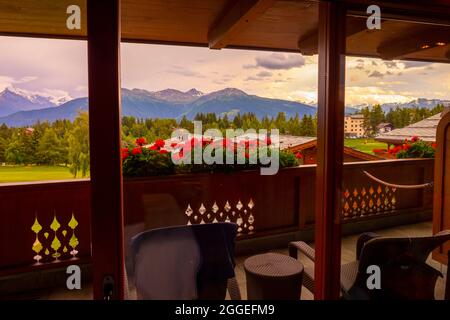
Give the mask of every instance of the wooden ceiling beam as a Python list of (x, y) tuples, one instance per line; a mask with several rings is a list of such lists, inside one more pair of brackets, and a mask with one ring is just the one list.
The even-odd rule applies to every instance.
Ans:
[[(302, 37), (298, 41), (298, 47), (302, 55), (313, 55), (318, 53), (318, 30), (314, 30), (314, 31)], [(365, 21), (359, 20), (353, 20), (353, 23), (347, 23), (346, 36), (350, 37), (361, 32), (364, 32), (367, 28)]]
[(220, 49), (225, 47), (230, 44), (233, 38), (247, 28), (248, 25), (259, 17), (278, 0), (238, 0), (222, 14), (212, 28), (208, 31), (208, 41), (210, 49)]
[(450, 30), (444, 33), (442, 28), (428, 28), (420, 33), (413, 32), (409, 35), (403, 35), (400, 37), (381, 44), (377, 49), (378, 54), (384, 59), (389, 60), (400, 59), (409, 54), (420, 51), (431, 49), (441, 45), (443, 46), (449, 44), (450, 34)]

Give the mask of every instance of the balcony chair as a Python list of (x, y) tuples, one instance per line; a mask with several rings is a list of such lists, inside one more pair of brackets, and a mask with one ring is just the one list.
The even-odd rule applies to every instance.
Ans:
[(225, 299), (227, 287), (232, 300), (241, 298), (234, 272), (235, 263), (234, 258), (234, 242), (237, 232), (237, 225), (232, 223), (214, 223), (171, 227), (148, 230), (133, 237), (131, 245), (133, 260), (133, 278), (138, 299), (179, 300), (221, 300)]
[[(432, 251), (450, 240), (450, 230), (444, 230), (433, 236), (425, 237), (403, 238), (381, 237), (373, 233), (364, 233), (358, 238), (356, 246), (356, 261), (341, 265), (341, 291), (343, 299), (354, 299), (358, 300), (379, 299), (390, 300), (397, 299), (418, 299), (435, 300), (434, 293), (437, 278), (443, 274), (426, 263), (427, 258)], [(315, 257), (315, 250), (302, 241), (288, 243), (289, 255), (296, 259), (299, 251), (314, 262)], [(366, 285), (369, 275), (366, 268), (371, 265), (376, 265), (380, 267), (381, 275), (381, 289), (368, 289)], [(314, 271), (311, 267), (304, 270), (303, 285), (314, 294)], [(450, 299), (449, 288), (450, 281), (447, 276), (445, 299)]]

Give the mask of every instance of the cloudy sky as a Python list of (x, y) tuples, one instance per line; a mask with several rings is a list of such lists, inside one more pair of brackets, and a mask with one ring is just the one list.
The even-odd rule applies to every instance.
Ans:
[[(172, 88), (184, 91), (195, 88), (205, 93), (229, 87), (235, 87), (260, 96), (315, 103), (317, 98), (317, 56), (308, 57), (297, 54), (291, 54), (236, 50), (211, 50), (204, 48), (181, 47), (141, 44), (122, 44), (122, 86), (128, 88), (139, 88), (153, 91)], [(58, 40), (0, 37), (0, 90), (12, 86), (31, 92), (59, 97), (63, 96), (78, 97), (87, 95), (87, 54), (86, 42), (70, 40)], [(450, 65), (425, 63), (393, 61), (385, 61), (378, 59), (362, 59), (353, 57), (347, 59), (346, 104), (351, 105), (366, 103), (405, 102), (420, 97), (450, 99)]]

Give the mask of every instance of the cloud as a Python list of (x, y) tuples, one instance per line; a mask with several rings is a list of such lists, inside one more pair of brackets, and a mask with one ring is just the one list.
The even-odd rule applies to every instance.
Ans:
[(383, 63), (387, 66), (385, 67), (392, 68), (398, 69), (400, 67), (398, 66), (396, 61), (383, 61)]
[(244, 81), (260, 81), (261, 79), (255, 76), (249, 76), (245, 78)]
[(381, 78), (385, 75), (384, 74), (380, 72), (375, 70), (376, 71), (372, 71), (369, 75), (369, 77), (372, 77)]
[(262, 55), (255, 57), (256, 64), (247, 64), (243, 65), (243, 69), (263, 68), (271, 70), (288, 70), (293, 68), (297, 68), (305, 65), (305, 61), (304, 57), (300, 54), (271, 53), (271, 54)]
[(25, 76), (15, 82), (17, 83), (25, 83), (33, 81), (38, 79), (38, 77), (36, 76)]
[(227, 83), (228, 82), (230, 81), (227, 79), (214, 79), (212, 82), (216, 84), (223, 85)]
[(272, 73), (268, 71), (262, 71), (257, 74), (255, 75), (258, 77), (264, 78), (272, 76)]
[(429, 67), (434, 62), (427, 62), (409, 61), (402, 61), (403, 66), (404, 64), (404, 69), (417, 68)]
[(27, 83), (35, 80), (39, 78), (35, 76), (25, 76), (18, 79), (13, 77), (7, 76), (1, 76), (0, 74), (0, 89), (1, 91), (8, 87), (10, 87), (19, 84)]
[(165, 70), (169, 73), (171, 73), (181, 75), (186, 77), (205, 78), (205, 75), (204, 75), (199, 72), (195, 71), (183, 66), (174, 66), (167, 70)]
[(252, 75), (245, 78), (244, 81), (258, 81), (269, 78), (270, 77), (273, 75), (272, 72), (266, 71), (264, 70), (259, 72), (255, 75)]
[(416, 98), (408, 92), (403, 92), (396, 89), (386, 89), (385, 87), (371, 86), (367, 87), (355, 86), (347, 86), (346, 89), (346, 103), (350, 105), (354, 105), (362, 103), (362, 102), (370, 104), (382, 103), (395, 102), (408, 102)]

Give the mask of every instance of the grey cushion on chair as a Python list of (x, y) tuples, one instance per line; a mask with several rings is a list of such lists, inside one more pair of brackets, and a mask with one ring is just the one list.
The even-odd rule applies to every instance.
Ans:
[(234, 277), (234, 241), (237, 231), (237, 225), (229, 223), (214, 223), (197, 225), (172, 227), (150, 230), (136, 235), (132, 240), (132, 248), (134, 260), (134, 278), (138, 299), (177, 299), (181, 300), (196, 299), (224, 299), (226, 291), (228, 279)]
[[(450, 230), (444, 230), (432, 236), (426, 237), (408, 237), (402, 238), (380, 237), (373, 233), (365, 233), (358, 238), (356, 252), (357, 260), (341, 266), (341, 290), (345, 299), (434, 299), (434, 288), (438, 277), (443, 275), (425, 262), (431, 251), (450, 240)], [(381, 290), (368, 290), (367, 285), (367, 267), (371, 265), (378, 265), (381, 270)], [(292, 257), (297, 258), (297, 252), (301, 252), (314, 263), (315, 257), (315, 251), (304, 242), (298, 241), (289, 243), (289, 252)], [(304, 276), (303, 285), (312, 292), (314, 292), (314, 269), (306, 267)]]

